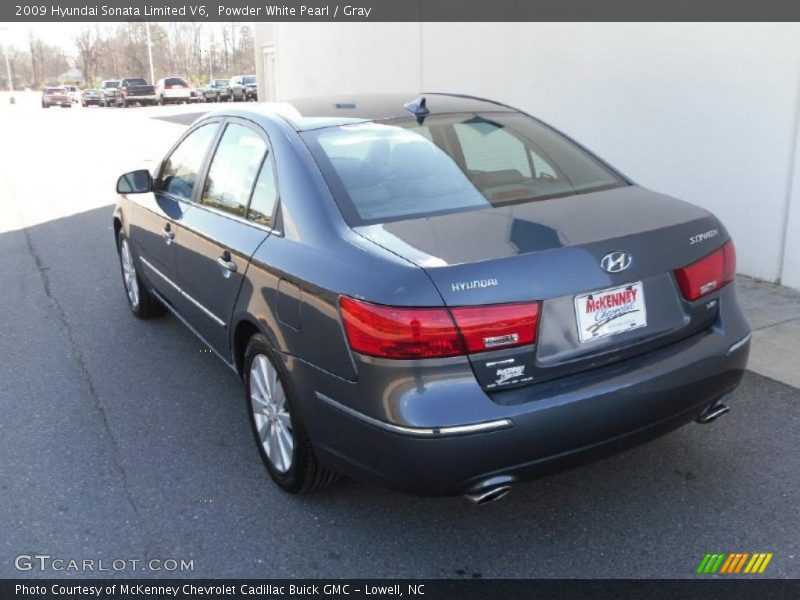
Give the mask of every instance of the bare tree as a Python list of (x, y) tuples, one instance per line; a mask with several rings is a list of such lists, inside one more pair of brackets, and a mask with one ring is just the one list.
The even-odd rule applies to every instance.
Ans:
[(98, 37), (98, 32), (89, 27), (76, 36), (75, 43), (78, 53), (77, 62), (83, 73), (86, 82), (93, 82), (96, 75), (99, 56), (101, 52), (102, 45)]

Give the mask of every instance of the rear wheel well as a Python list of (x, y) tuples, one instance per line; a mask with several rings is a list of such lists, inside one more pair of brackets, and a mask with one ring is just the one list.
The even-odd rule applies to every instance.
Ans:
[(244, 357), (247, 346), (252, 336), (260, 332), (259, 328), (249, 320), (242, 320), (237, 324), (234, 334), (233, 346), (234, 352), (234, 358), (236, 370), (239, 375), (243, 377), (244, 361)]

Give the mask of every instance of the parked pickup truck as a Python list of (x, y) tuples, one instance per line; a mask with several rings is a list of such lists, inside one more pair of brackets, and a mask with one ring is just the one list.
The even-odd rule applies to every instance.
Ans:
[(119, 107), (126, 107), (134, 103), (138, 103), (142, 105), (152, 105), (156, 103), (157, 98), (154, 86), (148, 84), (144, 78), (123, 78), (115, 93), (115, 104)]
[(41, 104), (42, 108), (48, 108), (51, 106), (59, 106), (67, 108), (71, 108), (71, 101), (67, 92), (63, 87), (47, 87), (42, 94)]
[(120, 82), (119, 80), (103, 80), (99, 90), (100, 106), (104, 107), (108, 107), (113, 105), (115, 101), (115, 94)]

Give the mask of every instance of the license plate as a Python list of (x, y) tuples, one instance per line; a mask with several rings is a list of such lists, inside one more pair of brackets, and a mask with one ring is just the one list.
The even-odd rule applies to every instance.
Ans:
[(585, 342), (647, 326), (646, 310), (642, 282), (636, 282), (621, 286), (598, 291), (574, 297), (576, 317), (580, 341)]

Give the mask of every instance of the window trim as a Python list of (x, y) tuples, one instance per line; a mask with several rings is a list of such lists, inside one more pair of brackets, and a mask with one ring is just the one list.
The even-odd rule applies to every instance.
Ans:
[[(277, 195), (271, 221), (276, 224), (281, 205), (281, 198), (279, 181), (273, 148), (268, 135), (258, 124), (250, 120), (239, 117), (223, 116), (220, 117), (212, 117), (197, 124), (192, 130), (193, 131), (206, 123), (220, 121), (220, 126), (216, 135), (210, 145), (200, 170), (198, 178), (201, 183), (194, 191), (190, 200), (177, 199), (183, 202), (187, 202), (196, 207), (226, 218), (278, 235), (282, 235), (282, 231), (278, 228), (261, 224), (251, 220), (204, 204), (200, 201), (210, 167), (227, 125), (231, 123), (235, 123), (253, 130), (265, 141), (267, 148), (267, 153), (259, 168), (259, 174), (265, 159), (273, 155), (274, 175)], [(258, 178), (258, 174), (250, 190), (245, 215), (249, 213), (253, 190)], [(172, 151), (167, 156), (171, 155)]]
[(270, 147), (268, 141), (254, 128), (235, 121), (226, 119), (222, 126), (222, 130), (216, 141), (215, 147), (209, 158), (205, 174), (202, 179), (203, 183), (202, 188), (196, 195), (195, 201), (200, 206), (235, 217), (239, 216), (220, 208), (205, 204), (203, 201), (207, 179), (226, 132), (231, 125), (237, 125), (253, 132), (264, 142), (265, 146), (264, 153), (259, 163), (256, 171), (256, 175), (251, 184), (244, 205), (244, 218), (246, 221), (253, 192), (258, 179), (260, 172), (265, 160), (270, 152)]
[(183, 134), (173, 145), (158, 165), (158, 170), (154, 178), (157, 185), (153, 192), (163, 194), (176, 201), (192, 203), (196, 192), (196, 186), (193, 187), (191, 198), (182, 198), (171, 193), (161, 188), (163, 182), (162, 178), (164, 166), (177, 149), (189, 136), (202, 127), (208, 125), (217, 123), (217, 130), (209, 143), (209, 146), (204, 155), (197, 173), (198, 181), (204, 181), (205, 170), (207, 165), (211, 148), (216, 146), (224, 119), (220, 117), (214, 117), (202, 121), (198, 123)]

